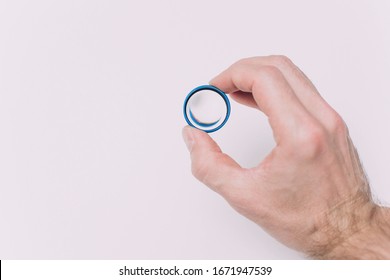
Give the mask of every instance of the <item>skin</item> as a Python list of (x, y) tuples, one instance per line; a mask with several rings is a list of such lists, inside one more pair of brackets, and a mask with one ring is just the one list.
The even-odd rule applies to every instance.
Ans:
[(223, 153), (219, 147), (207, 133), (188, 126), (183, 129), (183, 137), (191, 155), (193, 176), (224, 197), (230, 205), (240, 213), (259, 225), (275, 238), (287, 246), (305, 253), (312, 258), (327, 259), (390, 259), (390, 215), (389, 208), (381, 207), (373, 202), (369, 185), (355, 148), (349, 136), (347, 127), (340, 116), (320, 95), (312, 83), (297, 66), (284, 56), (270, 56), (243, 59), (235, 63), (213, 79), (210, 83), (229, 94), (238, 103), (258, 109), (267, 116), (272, 129), (276, 146), (258, 166), (248, 169), (243, 168), (228, 155)]

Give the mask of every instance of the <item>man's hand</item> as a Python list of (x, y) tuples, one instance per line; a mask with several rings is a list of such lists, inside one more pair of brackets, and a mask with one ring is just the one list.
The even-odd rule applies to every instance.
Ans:
[(237, 211), (257, 223), (278, 240), (290, 247), (303, 252), (314, 258), (390, 258), (390, 216), (388, 209), (376, 205), (372, 200), (369, 185), (344, 121), (324, 100), (310, 81), (288, 58), (281, 56), (271, 56), (244, 59), (237, 62), (212, 80), (211, 84), (228, 93), (233, 99), (242, 104), (259, 109), (267, 116), (273, 132), (276, 146), (264, 160), (256, 167), (249, 169), (242, 168), (230, 157), (222, 152), (216, 143), (205, 132), (186, 126), (183, 131), (184, 138), (191, 155), (193, 173), (195, 177), (225, 198)]

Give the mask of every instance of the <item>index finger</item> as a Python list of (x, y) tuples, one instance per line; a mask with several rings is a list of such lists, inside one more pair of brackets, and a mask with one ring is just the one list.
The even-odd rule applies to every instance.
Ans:
[(290, 138), (299, 133), (299, 128), (308, 121), (313, 121), (311, 116), (302, 104), (280, 70), (274, 66), (256, 65), (243, 63), (239, 61), (213, 79), (210, 83), (215, 86), (228, 93), (240, 91), (245, 92), (251, 92), (258, 106), (268, 117), (277, 143), (282, 139), (286, 139), (286, 135)]

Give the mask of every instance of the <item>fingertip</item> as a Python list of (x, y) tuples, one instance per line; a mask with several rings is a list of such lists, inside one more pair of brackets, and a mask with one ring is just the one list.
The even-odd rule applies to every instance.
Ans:
[(185, 143), (189, 152), (191, 152), (194, 144), (193, 128), (187, 125), (188, 126), (183, 127), (182, 132), (182, 136)]
[(221, 80), (221, 74), (225, 72), (221, 72), (221, 73), (214, 77), (209, 81), (209, 84), (218, 88), (222, 89), (223, 85), (222, 81)]
[(208, 134), (201, 130), (196, 128), (189, 125), (185, 125), (187, 126), (183, 127), (182, 132), (183, 137), (189, 137), (194, 138), (199, 137), (199, 134)]
[(215, 81), (215, 79), (220, 75), (213, 77), (209, 82), (210, 85), (213, 85)]
[(192, 152), (193, 148), (194, 149), (195, 144), (203, 146), (205, 142), (206, 143), (211, 142), (214, 144), (210, 136), (205, 132), (201, 130), (191, 126), (187, 125), (182, 130), (182, 135), (185, 142), (189, 151)]
[(229, 76), (226, 74), (228, 73), (226, 69), (225, 71), (224, 71), (209, 81), (209, 84), (218, 88), (227, 94), (229, 94), (238, 90), (239, 90), (233, 82), (229, 80)]
[(183, 135), (189, 133), (191, 133), (191, 129), (192, 127), (188, 125), (184, 126), (182, 129), (182, 133)]

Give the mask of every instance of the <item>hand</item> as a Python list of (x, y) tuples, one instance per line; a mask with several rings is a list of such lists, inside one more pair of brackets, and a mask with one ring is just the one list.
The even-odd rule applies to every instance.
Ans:
[(314, 258), (390, 258), (390, 215), (388, 209), (377, 205), (372, 200), (369, 185), (355, 148), (349, 136), (347, 127), (338, 113), (327, 104), (310, 81), (288, 58), (281, 56), (271, 56), (242, 59), (213, 79), (210, 83), (229, 94), (234, 100), (242, 104), (259, 109), (267, 116), (274, 135), (276, 146), (265, 159), (256, 167), (249, 169), (242, 168), (230, 157), (222, 152), (209, 135), (191, 127), (183, 128), (183, 136), (191, 155), (193, 173), (195, 177), (221, 195), (239, 212), (259, 225), (281, 242), (290, 247), (303, 252)]

